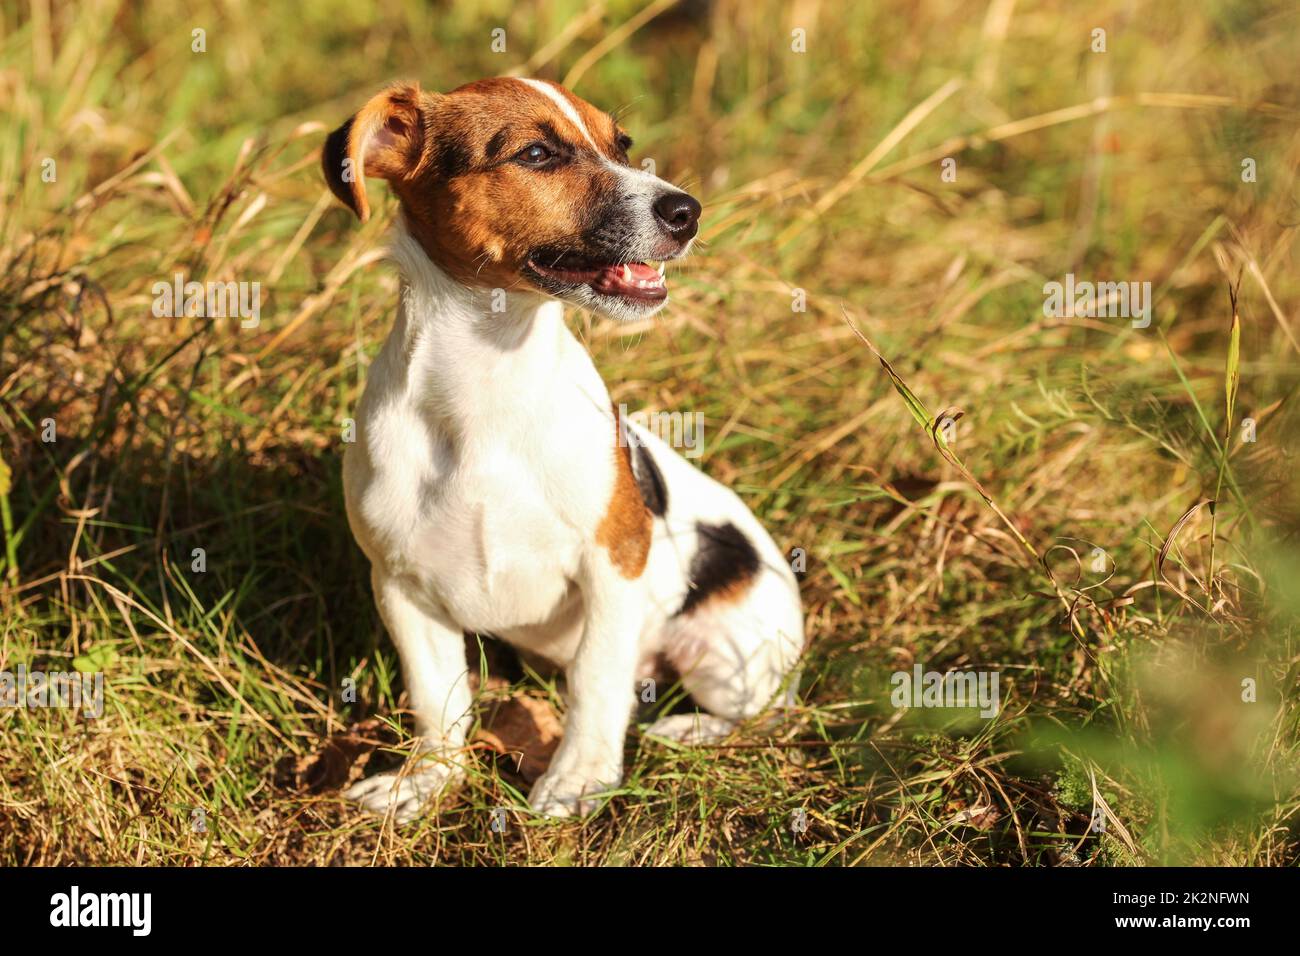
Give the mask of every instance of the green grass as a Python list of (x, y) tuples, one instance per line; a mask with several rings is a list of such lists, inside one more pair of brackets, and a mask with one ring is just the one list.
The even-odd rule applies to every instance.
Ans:
[[(668, 3), (634, 31), (639, 2), (324, 4), (33, 2), (0, 17), (0, 650), (0, 669), (103, 670), (108, 708), (98, 721), (55, 710), (0, 710), (0, 861), (39, 864), (656, 864), (1295, 865), (1300, 859), (1297, 387), (1297, 13), (1284, 3), (1205, 1), (1171, 16), (1153, 0), (1083, 9), (1041, 2)], [(517, 762), (478, 746), (470, 782), (418, 825), (398, 831), (338, 799), (342, 778), (409, 754), (399, 664), (372, 607), (367, 566), (346, 528), (340, 482), (341, 431), (394, 314), (393, 267), (361, 258), (379, 245), (395, 205), (377, 184), (374, 219), (363, 227), (327, 196), (317, 168), (322, 138), (388, 80), (413, 77), (434, 90), (524, 68), (622, 114), (642, 157), (705, 201), (703, 242), (675, 275), (670, 309), (637, 328), (572, 316), (618, 403), (706, 415), (705, 468), (747, 498), (783, 548), (807, 551), (803, 590), (810, 640), (797, 709), (775, 728), (747, 729), (719, 748), (673, 748), (629, 735), (626, 784), (593, 818), (555, 825), (527, 814)], [(1004, 705), (997, 718), (891, 707), (889, 675), (912, 667), (998, 670)], [(1081, 279), (1151, 281), (1154, 322), (1044, 318), (1042, 285), (1072, 271)], [(263, 283), (262, 325), (151, 316), (152, 284), (186, 277)], [(470, 642), (485, 706), (526, 696), (555, 703), (554, 687), (497, 647)], [(963, 410), (950, 443), (934, 419)], [(1090, 52), (1094, 28), (1107, 29), (1107, 52)], [(807, 30), (807, 53), (790, 51), (793, 29)], [(190, 52), (194, 28), (206, 29), (207, 53)], [(507, 52), (492, 52), (493, 28), (506, 28)], [(1242, 442), (1242, 417), (1256, 421), (1256, 442)]]

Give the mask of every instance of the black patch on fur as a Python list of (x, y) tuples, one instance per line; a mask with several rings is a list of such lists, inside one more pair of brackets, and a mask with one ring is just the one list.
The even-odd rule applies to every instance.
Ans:
[[(350, 119), (327, 137), (322, 153), (322, 169), (327, 183), (332, 193), (356, 214), (360, 214), (354, 202), (351, 184), (343, 182), (344, 161), (347, 157), (347, 145), (354, 120)], [(363, 175), (362, 171), (354, 169), (354, 175)]]
[(619, 162), (626, 166), (630, 166), (629, 155), (629, 151), (633, 144), (632, 138), (624, 132), (619, 132), (615, 141), (615, 155)]
[(552, 145), (562, 147), (568, 146), (566, 142), (560, 135), (555, 127), (550, 122), (543, 120), (538, 123), (538, 128), (542, 133), (545, 139)]
[(493, 135), (488, 142), (485, 148), (485, 156), (490, 161), (495, 160), (503, 148), (508, 135), (508, 128), (502, 128)]
[(467, 172), (471, 166), (471, 158), (467, 148), (455, 141), (450, 139), (439, 144), (437, 159), (437, 168), (442, 177), (448, 179)]
[[(668, 493), (663, 476), (648, 449), (638, 441), (633, 447), (634, 452), (632, 456), (633, 473), (645, 505), (655, 517), (663, 518), (666, 514), (668, 506)], [(629, 441), (636, 441), (630, 434)]]
[(739, 584), (756, 576), (761, 566), (760, 557), (748, 538), (730, 522), (719, 525), (711, 525), (698, 521), (696, 527), (699, 538), (699, 547), (691, 562), (690, 573), (690, 589), (677, 615), (686, 614), (715, 594), (733, 585)]

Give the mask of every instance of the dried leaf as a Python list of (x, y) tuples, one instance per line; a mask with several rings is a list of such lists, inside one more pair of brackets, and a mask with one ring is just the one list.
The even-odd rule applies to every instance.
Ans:
[(286, 756), (277, 763), (275, 774), (275, 785), (285, 789), (313, 794), (340, 789), (364, 776), (364, 770), (374, 749), (394, 743), (391, 728), (379, 718), (371, 718), (352, 726), (346, 732), (334, 735), (325, 741), (316, 753), (300, 757)]
[(487, 716), (475, 739), (486, 744), (495, 752), (512, 757), (520, 774), (530, 783), (537, 779), (546, 770), (561, 738), (562, 730), (558, 714), (548, 701), (534, 696), (520, 695), (495, 704)]

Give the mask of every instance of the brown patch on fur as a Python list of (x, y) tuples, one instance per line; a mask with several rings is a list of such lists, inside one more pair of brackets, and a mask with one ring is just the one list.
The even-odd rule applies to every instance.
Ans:
[[(334, 170), (346, 141), (348, 155), (365, 157), (365, 174), (385, 178), (401, 202), (411, 231), (431, 259), (458, 282), (482, 288), (508, 288), (528, 281), (521, 273), (530, 252), (539, 247), (566, 245), (585, 231), (594, 212), (619, 194), (617, 177), (603, 160), (621, 161), (616, 125), (607, 114), (558, 87), (578, 112), (601, 155), (595, 155), (585, 136), (546, 95), (517, 79), (497, 78), (474, 82), (446, 94), (423, 93), (413, 86), (395, 87), (376, 97), (327, 141), (324, 161), (331, 188), (364, 219), (367, 208), (364, 185), (340, 183)], [(549, 129), (572, 158), (553, 169), (527, 169), (512, 160), (529, 143), (548, 140)], [(370, 141), (378, 131), (386, 147), (372, 163)]]
[(722, 586), (714, 590), (702, 601), (700, 606), (739, 604), (752, 588), (757, 579), (757, 574), (747, 570), (741, 573), (745, 576), (732, 579)]
[(643, 499), (632, 469), (629, 445), (619, 440), (619, 421), (615, 409), (615, 442), (614, 449), (616, 474), (613, 492), (605, 514), (596, 532), (596, 543), (609, 551), (611, 560), (622, 576), (629, 579), (636, 579), (643, 573), (648, 560), (653, 528), (653, 518)]

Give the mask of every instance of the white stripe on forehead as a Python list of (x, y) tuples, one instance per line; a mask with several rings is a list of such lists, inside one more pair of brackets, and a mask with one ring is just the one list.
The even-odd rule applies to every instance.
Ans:
[(527, 78), (518, 78), (524, 83), (546, 96), (559, 108), (561, 112), (572, 124), (578, 128), (588, 143), (598, 154), (603, 156), (572, 103), (553, 85), (543, 81)]

